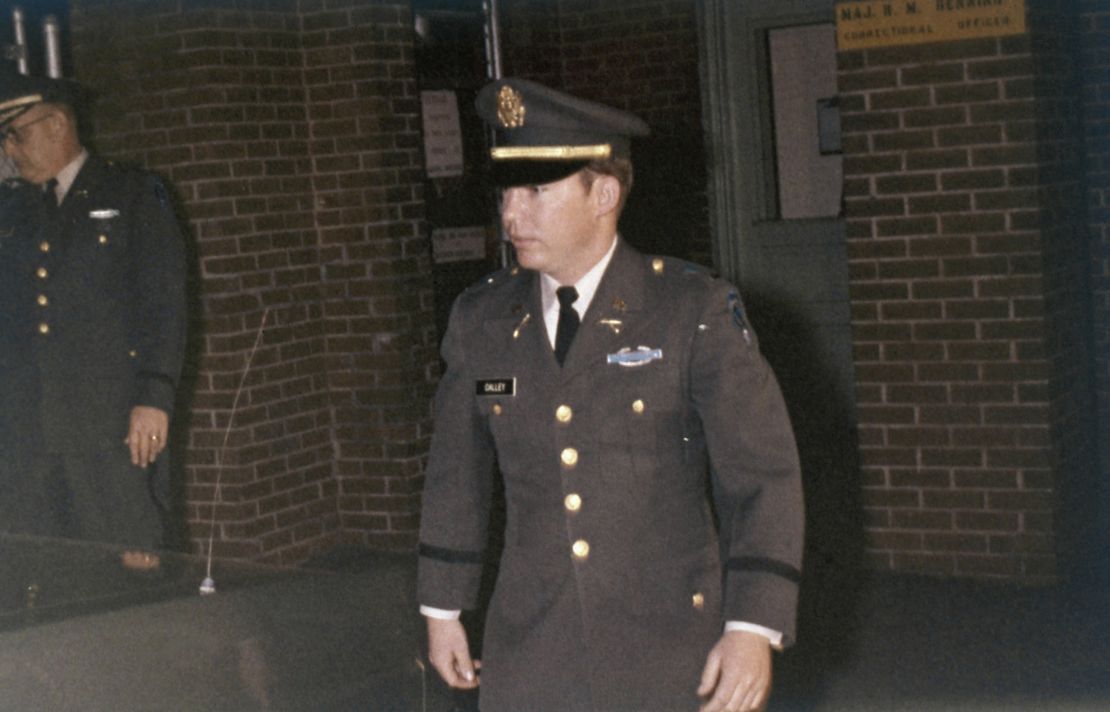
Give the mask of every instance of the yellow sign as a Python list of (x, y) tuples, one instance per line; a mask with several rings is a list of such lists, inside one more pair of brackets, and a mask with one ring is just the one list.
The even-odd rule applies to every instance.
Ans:
[(840, 2), (836, 4), (837, 41), (839, 50), (852, 50), (876, 47), (950, 41), (1025, 33), (1025, 0), (865, 0)]

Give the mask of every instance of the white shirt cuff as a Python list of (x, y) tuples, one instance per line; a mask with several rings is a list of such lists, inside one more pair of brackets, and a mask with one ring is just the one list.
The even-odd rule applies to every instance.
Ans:
[(420, 605), (420, 613), (427, 617), (442, 620), (456, 620), (460, 618), (461, 610), (450, 610), (440, 609), (428, 606)]
[[(755, 624), (737, 621), (728, 621), (725, 625), (725, 632), (744, 631), (755, 633), (767, 638), (773, 648), (781, 650), (783, 633)], [(427, 617), (443, 620), (458, 620), (462, 611), (441, 609), (425, 605), (421, 605), (419, 609), (421, 614)]]
[(776, 650), (783, 650), (782, 641), (783, 636), (782, 632), (778, 631), (754, 624), (737, 621), (728, 621), (725, 625), (725, 632), (740, 631), (752, 632), (766, 637), (769, 641), (772, 648)]

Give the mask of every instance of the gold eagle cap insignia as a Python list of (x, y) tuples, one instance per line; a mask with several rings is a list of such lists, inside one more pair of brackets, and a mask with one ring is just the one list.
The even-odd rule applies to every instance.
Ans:
[(503, 85), (498, 94), (498, 120), (503, 128), (518, 128), (524, 125), (526, 110), (521, 95), (508, 85)]

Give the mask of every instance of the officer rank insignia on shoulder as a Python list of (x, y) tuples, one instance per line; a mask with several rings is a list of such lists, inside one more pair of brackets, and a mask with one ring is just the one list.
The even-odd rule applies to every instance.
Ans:
[(705, 266), (692, 262), (673, 257), (666, 257), (656, 256), (649, 258), (650, 270), (657, 276), (664, 276), (669, 273), (677, 273), (685, 275), (712, 276), (712, 272)]
[(510, 279), (518, 276), (524, 272), (519, 266), (512, 266), (510, 267), (502, 268), (488, 274), (469, 286), (467, 290), (476, 290), (506, 282)]

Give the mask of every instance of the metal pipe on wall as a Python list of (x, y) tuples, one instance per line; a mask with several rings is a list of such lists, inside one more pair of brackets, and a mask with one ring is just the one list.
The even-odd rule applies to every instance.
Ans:
[(8, 49), (10, 58), (16, 61), (19, 73), (26, 75), (29, 73), (29, 68), (27, 54), (27, 46), (25, 28), (25, 17), (22, 9), (16, 6), (12, 11), (12, 15), (14, 42)]
[[(487, 66), (487, 74), (490, 79), (502, 79), (502, 63), (500, 39), (499, 34), (500, 30), (499, 15), (497, 0), (483, 0), (482, 7), (485, 18), (485, 38)], [(511, 244), (503, 229), (500, 219), (495, 219), (499, 231), (498, 250), (498, 260), (501, 267), (505, 267), (512, 263), (513, 259)], [(491, 129), (489, 133), (490, 145), (494, 140), (494, 133)], [(498, 215), (500, 212), (500, 199), (497, 197)]]
[(483, 12), (485, 16), (485, 34), (487, 65), (487, 76), (492, 79), (502, 78), (501, 49), (499, 35), (499, 15), (497, 0), (483, 0)]
[(43, 21), (43, 33), (46, 75), (51, 78), (58, 79), (62, 77), (62, 68), (60, 34), (60, 23), (55, 15), (47, 15)]

